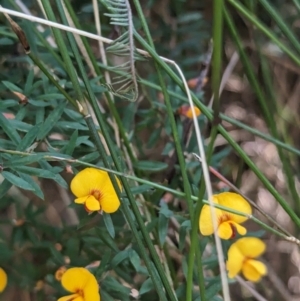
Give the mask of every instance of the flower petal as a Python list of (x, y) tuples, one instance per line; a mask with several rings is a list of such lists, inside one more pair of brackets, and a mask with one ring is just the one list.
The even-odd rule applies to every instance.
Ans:
[(265, 265), (261, 262), (256, 260), (250, 259), (244, 262), (242, 270), (244, 277), (249, 280), (255, 282), (259, 281), (261, 277), (267, 274), (267, 269)]
[(87, 195), (88, 196), (80, 197), (75, 199), (74, 202), (78, 204), (84, 204), (89, 196)]
[(57, 301), (85, 301), (82, 297), (77, 294), (73, 294), (71, 295), (65, 296), (58, 299)]
[(74, 293), (78, 291), (79, 290), (83, 290), (86, 285), (90, 279), (91, 277), (95, 277), (87, 270), (88, 269), (75, 267), (67, 270), (63, 275), (61, 281), (62, 286), (68, 291)]
[(90, 211), (97, 211), (101, 209), (102, 209), (98, 200), (93, 196), (89, 196), (86, 200), (85, 204), (86, 208)]
[(7, 285), (7, 275), (5, 271), (1, 268), (0, 269), (0, 293), (4, 291), (4, 290)]
[(94, 180), (92, 179), (97, 179), (98, 181), (98, 170), (94, 168), (86, 168), (78, 173), (72, 180), (70, 186), (72, 193), (77, 197), (83, 197), (89, 195), (91, 190), (93, 187)]
[(242, 254), (246, 257), (251, 258), (255, 258), (261, 255), (265, 251), (266, 247), (265, 243), (261, 240), (259, 238), (251, 237), (245, 237), (240, 239), (239, 238), (235, 244), (239, 249)]
[[(101, 208), (104, 212), (108, 213), (112, 213), (118, 210), (120, 203), (118, 196), (109, 177), (109, 175), (103, 186), (101, 190), (102, 193), (100, 201)], [(121, 189), (121, 185), (119, 179), (115, 178), (120, 189)]]
[(84, 289), (84, 301), (100, 301), (99, 286), (97, 281), (95, 277), (92, 275), (89, 280)]
[[(205, 236), (206, 236), (210, 235), (214, 233), (213, 223), (212, 221), (211, 210), (209, 205), (204, 205), (202, 208), (199, 219), (199, 229), (201, 234)], [(222, 215), (222, 211), (219, 209), (216, 208), (214, 209), (218, 220), (218, 218)]]
[(232, 238), (233, 234), (234, 234), (231, 222), (229, 221), (225, 221), (220, 224), (218, 228), (218, 236), (222, 239), (227, 240), (231, 238)]
[(231, 224), (236, 230), (240, 235), (245, 235), (247, 233), (247, 229), (244, 227), (235, 222), (231, 222)]
[[(227, 207), (247, 214), (251, 214), (252, 210), (250, 204), (240, 195), (235, 193), (229, 192), (224, 192), (213, 196), (218, 200), (219, 204), (225, 207)], [(241, 223), (247, 220), (248, 218), (246, 217), (231, 213), (230, 212), (226, 212), (230, 219), (231, 220), (237, 223)]]
[(101, 207), (102, 210), (107, 213), (112, 213), (118, 210), (120, 203), (118, 196), (117, 197), (116, 193), (112, 194), (106, 193), (101, 199), (100, 201)]
[(228, 277), (230, 278), (234, 278), (241, 270), (243, 266), (243, 263), (245, 258), (236, 245), (237, 244), (232, 244), (229, 249), (228, 252), (228, 259), (226, 263), (226, 267), (228, 271)]

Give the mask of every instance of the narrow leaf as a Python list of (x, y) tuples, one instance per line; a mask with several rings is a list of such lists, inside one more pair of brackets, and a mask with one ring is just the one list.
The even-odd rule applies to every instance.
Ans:
[(41, 124), (37, 124), (32, 128), (30, 129), (19, 144), (18, 143), (17, 150), (25, 150), (32, 145), (32, 144), (36, 138), (39, 132)]
[(42, 126), (38, 135), (38, 139), (40, 140), (44, 139), (51, 130), (56, 124), (57, 122), (60, 118), (65, 108), (67, 103), (65, 102), (61, 102), (57, 107), (56, 109), (52, 111), (46, 119), (44, 124)]
[(37, 196), (43, 200), (44, 200), (44, 196), (43, 192), (38, 184), (30, 175), (18, 172), (19, 176), (24, 180), (30, 185), (34, 188), (33, 193), (37, 195)]
[(106, 250), (108, 251), (104, 252), (102, 259), (101, 257), (101, 261), (100, 265), (96, 271), (96, 273), (95, 273), (97, 278), (100, 278), (103, 273), (106, 269), (107, 266), (110, 261), (112, 254), (111, 250)]
[(19, 87), (12, 83), (7, 81), (2, 81), (2, 84), (11, 91), (14, 92), (24, 93), (23, 92), (23, 90), (19, 88)]
[(103, 212), (103, 217), (104, 223), (108, 232), (112, 238), (115, 238), (115, 231), (114, 227), (110, 214), (107, 214)]
[(168, 166), (168, 164), (167, 163), (152, 161), (140, 161), (134, 164), (135, 169), (136, 168), (143, 171), (156, 172), (161, 171), (167, 168)]
[(139, 291), (140, 296), (141, 295), (146, 293), (154, 289), (153, 283), (151, 278), (149, 278), (145, 281), (144, 281)]
[(21, 139), (19, 135), (15, 129), (12, 126), (10, 121), (4, 117), (2, 113), (0, 113), (0, 127), (11, 140), (11, 141), (15, 143), (16, 145), (20, 143)]
[(75, 131), (74, 131), (69, 141), (66, 146), (64, 153), (70, 155), (70, 156), (72, 155), (74, 150), (76, 146), (76, 142), (78, 138), (78, 130), (77, 130)]
[(23, 189), (27, 190), (34, 191), (34, 188), (26, 181), (10, 172), (4, 171), (0, 174), (2, 174), (4, 178), (10, 182), (12, 184)]

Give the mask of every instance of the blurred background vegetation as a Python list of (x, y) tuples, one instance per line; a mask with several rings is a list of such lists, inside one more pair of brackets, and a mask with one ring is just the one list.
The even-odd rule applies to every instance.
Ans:
[[(96, 40), (76, 37), (61, 30), (54, 32), (47, 26), (11, 16), (25, 32), (32, 53), (27, 55), (5, 16), (0, 12), (0, 177), (0, 266), (8, 273), (9, 283), (0, 300), (55, 300), (65, 294), (54, 274), (62, 266), (88, 266), (100, 282), (102, 300), (162, 300), (165, 291), (165, 300), (186, 300), (186, 289), (192, 289), (192, 300), (201, 300), (199, 292), (199, 268), (205, 272), (205, 300), (223, 300), (214, 237), (197, 237), (196, 247), (202, 256), (201, 264), (189, 265), (191, 228), (199, 212), (187, 200), (192, 195), (206, 197), (200, 188), (203, 181), (201, 163), (192, 155), (199, 152), (192, 120), (184, 114), (182, 107), (188, 104), (181, 80), (164, 66), (160, 58), (136, 60), (139, 88), (137, 102), (131, 102), (117, 94), (107, 85), (107, 71), (128, 59), (108, 52), (106, 64)], [(299, 182), (299, 134), (300, 52), (299, 33), (300, 0), (232, 0), (159, 0), (131, 1), (134, 28), (141, 38), (135, 38), (136, 47), (146, 50), (155, 49), (157, 54), (174, 61), (180, 66), (193, 94), (193, 101), (202, 112), (198, 119), (210, 166), (224, 176), (271, 218), (273, 222), (256, 209), (254, 215), (262, 224), (249, 220), (246, 225), (251, 235), (260, 237), (268, 244), (264, 259), (268, 267), (268, 275), (257, 284), (230, 281), (231, 300), (300, 300), (299, 247), (285, 237), (299, 237), (300, 213)], [(88, 165), (101, 166), (132, 176), (127, 182), (129, 190), (122, 194), (122, 209), (113, 215), (88, 214), (82, 207), (74, 204), (69, 184), (75, 173)], [(95, 1), (0, 0), (2, 7), (65, 24), (72, 19), (72, 26), (95, 34)], [(108, 1), (97, 1), (103, 36), (115, 40), (122, 32), (122, 27), (110, 23)], [(215, 193), (230, 189), (219, 177), (211, 175), (212, 186)], [(159, 291), (148, 276), (152, 274), (162, 279), (163, 291)], [(91, 111), (91, 118), (81, 113), (77, 100)], [(211, 96), (219, 90), (218, 77), (222, 77), (220, 98)], [(154, 250), (165, 277), (161, 275), (153, 254)], [(264, 225), (278, 230), (282, 235), (263, 229)], [(249, 286), (259, 293), (259, 297), (249, 290)], [(144, 21), (148, 24), (151, 40), (147, 32)], [(114, 81), (115, 72), (110, 72), (110, 79)], [(188, 275), (192, 267), (192, 284)], [(229, 246), (226, 241), (223, 246), (225, 251)], [(151, 257), (150, 268), (145, 263)]]

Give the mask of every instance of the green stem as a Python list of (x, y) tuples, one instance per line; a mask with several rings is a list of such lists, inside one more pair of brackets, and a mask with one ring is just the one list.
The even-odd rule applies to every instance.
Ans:
[(294, 61), (297, 65), (300, 65), (300, 58), (294, 53), (284, 44), (279, 40), (277, 36), (270, 31), (259, 19), (248, 11), (243, 5), (238, 2), (234, 0), (226, 0), (233, 6), (245, 17), (258, 29), (262, 32), (269, 38)]
[(49, 72), (42, 62), (34, 55), (34, 54), (30, 53), (28, 55), (34, 63), (35, 65), (39, 67), (39, 68), (47, 77), (55, 86), (65, 97), (72, 105), (78, 109), (76, 102), (59, 84)]
[[(243, 63), (245, 72), (251, 85), (256, 93), (258, 99), (267, 123), (272, 135), (278, 138), (279, 135), (277, 130), (277, 126), (275, 123), (274, 117), (271, 113), (268, 106), (267, 107), (266, 97), (260, 87), (260, 83), (257, 81), (257, 77), (255, 76), (253, 68), (244, 50), (241, 43), (236, 29), (229, 14), (226, 9), (224, 9), (226, 22), (233, 38), (238, 49), (242, 63)], [(296, 190), (291, 170), (290, 165), (285, 155), (280, 147), (277, 147), (279, 155), (283, 164), (283, 169), (284, 169), (289, 189), (295, 202), (297, 202), (298, 207), (300, 204), (300, 200)], [(268, 79), (270, 75), (266, 73), (266, 67), (264, 63), (264, 58), (261, 57), (263, 65), (263, 75), (266, 80), (266, 88), (269, 84), (269, 90), (272, 91), (271, 84), (270, 84)], [(275, 107), (275, 101), (273, 93), (267, 96), (272, 99)]]
[[(74, 66), (68, 53), (68, 51), (60, 30), (55, 28), (52, 28), (53, 33), (57, 44), (61, 54), (64, 62), (65, 62), (66, 70), (70, 78), (78, 100), (80, 103), (83, 102), (84, 98), (81, 89), (75, 70)], [(41, 0), (46, 14), (49, 20), (56, 22), (56, 19), (53, 11), (51, 5), (50, 1), (46, 0)]]
[[(186, 171), (186, 166), (181, 145), (181, 142), (178, 133), (176, 123), (173, 112), (173, 108), (171, 103), (169, 94), (168, 94), (164, 80), (162, 76), (161, 70), (161, 66), (155, 61), (155, 65), (159, 81), (162, 91), (167, 109), (167, 113), (169, 118), (172, 130), (175, 146), (176, 151), (183, 181), (183, 186), (186, 197), (189, 212), (191, 221), (193, 220), (194, 213), (193, 202), (191, 198), (191, 189), (188, 177)], [(148, 26), (141, 8), (140, 4), (138, 0), (133, 0), (144, 31), (148, 42), (151, 48), (155, 51), (155, 47), (150, 34)], [(186, 300), (192, 300), (193, 284), (193, 265), (190, 265), (188, 274), (187, 283), (187, 295)], [(189, 255), (189, 260), (193, 260), (195, 254), (190, 252)], [(204, 282), (203, 274), (199, 275), (199, 279)], [(200, 258), (199, 253), (198, 258)], [(195, 251), (199, 252), (199, 250)]]
[(289, 23), (284, 21), (282, 18), (274, 8), (268, 1), (264, 0), (259, 0), (259, 2), (265, 9), (268, 12), (272, 19), (272, 22), (276, 21), (275, 22), (281, 30), (284, 35), (284, 37), (288, 39), (297, 51), (299, 54), (300, 52), (300, 44), (297, 37), (295, 35), (292, 30), (287, 24), (289, 24)]

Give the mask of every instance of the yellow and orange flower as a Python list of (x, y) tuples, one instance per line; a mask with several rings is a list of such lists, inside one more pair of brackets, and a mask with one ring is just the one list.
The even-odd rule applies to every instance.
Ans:
[(57, 301), (100, 301), (99, 287), (96, 279), (94, 275), (87, 270), (88, 269), (75, 267), (67, 270), (63, 275), (61, 281), (62, 286), (71, 293), (71, 295), (65, 296), (58, 299)]
[(7, 275), (5, 271), (1, 268), (0, 269), (0, 293), (3, 292), (7, 285)]
[[(245, 235), (247, 231), (245, 227), (241, 226), (240, 224), (247, 220), (247, 217), (235, 214), (216, 208), (214, 208), (215, 213), (217, 218), (217, 233), (220, 238), (225, 239), (229, 239), (235, 237), (237, 231), (241, 235)], [(216, 204), (247, 214), (251, 214), (252, 210), (250, 205), (243, 197), (238, 194), (229, 192), (224, 192), (213, 196), (213, 202)], [(199, 228), (202, 235), (206, 236), (210, 235), (214, 233), (213, 220), (212, 222), (211, 210), (209, 205), (204, 205), (201, 211), (199, 219)]]
[[(193, 117), (192, 110), (190, 106), (188, 105), (181, 105), (183, 106), (179, 107), (178, 112), (179, 114), (184, 116), (190, 119), (194, 118)], [(199, 108), (195, 106), (194, 105), (194, 109), (197, 117), (201, 114), (201, 112)]]
[[(75, 203), (80, 204), (84, 204), (87, 211), (91, 212), (103, 210), (106, 213), (111, 213), (116, 212), (120, 205), (120, 202), (115, 190), (110, 179), (109, 174), (105, 171), (100, 170), (93, 168), (86, 168), (78, 173), (73, 179), (70, 186), (71, 190), (76, 197)], [(116, 177), (116, 180), (121, 190), (120, 181)]]
[(245, 278), (251, 281), (256, 282), (260, 280), (262, 276), (267, 275), (267, 269), (265, 265), (260, 261), (253, 259), (258, 257), (263, 254), (266, 248), (265, 243), (261, 240), (257, 238), (253, 237), (246, 237), (239, 239), (234, 243), (230, 247), (228, 251), (228, 259), (226, 265), (228, 272), (228, 277), (233, 278), (242, 271)]

